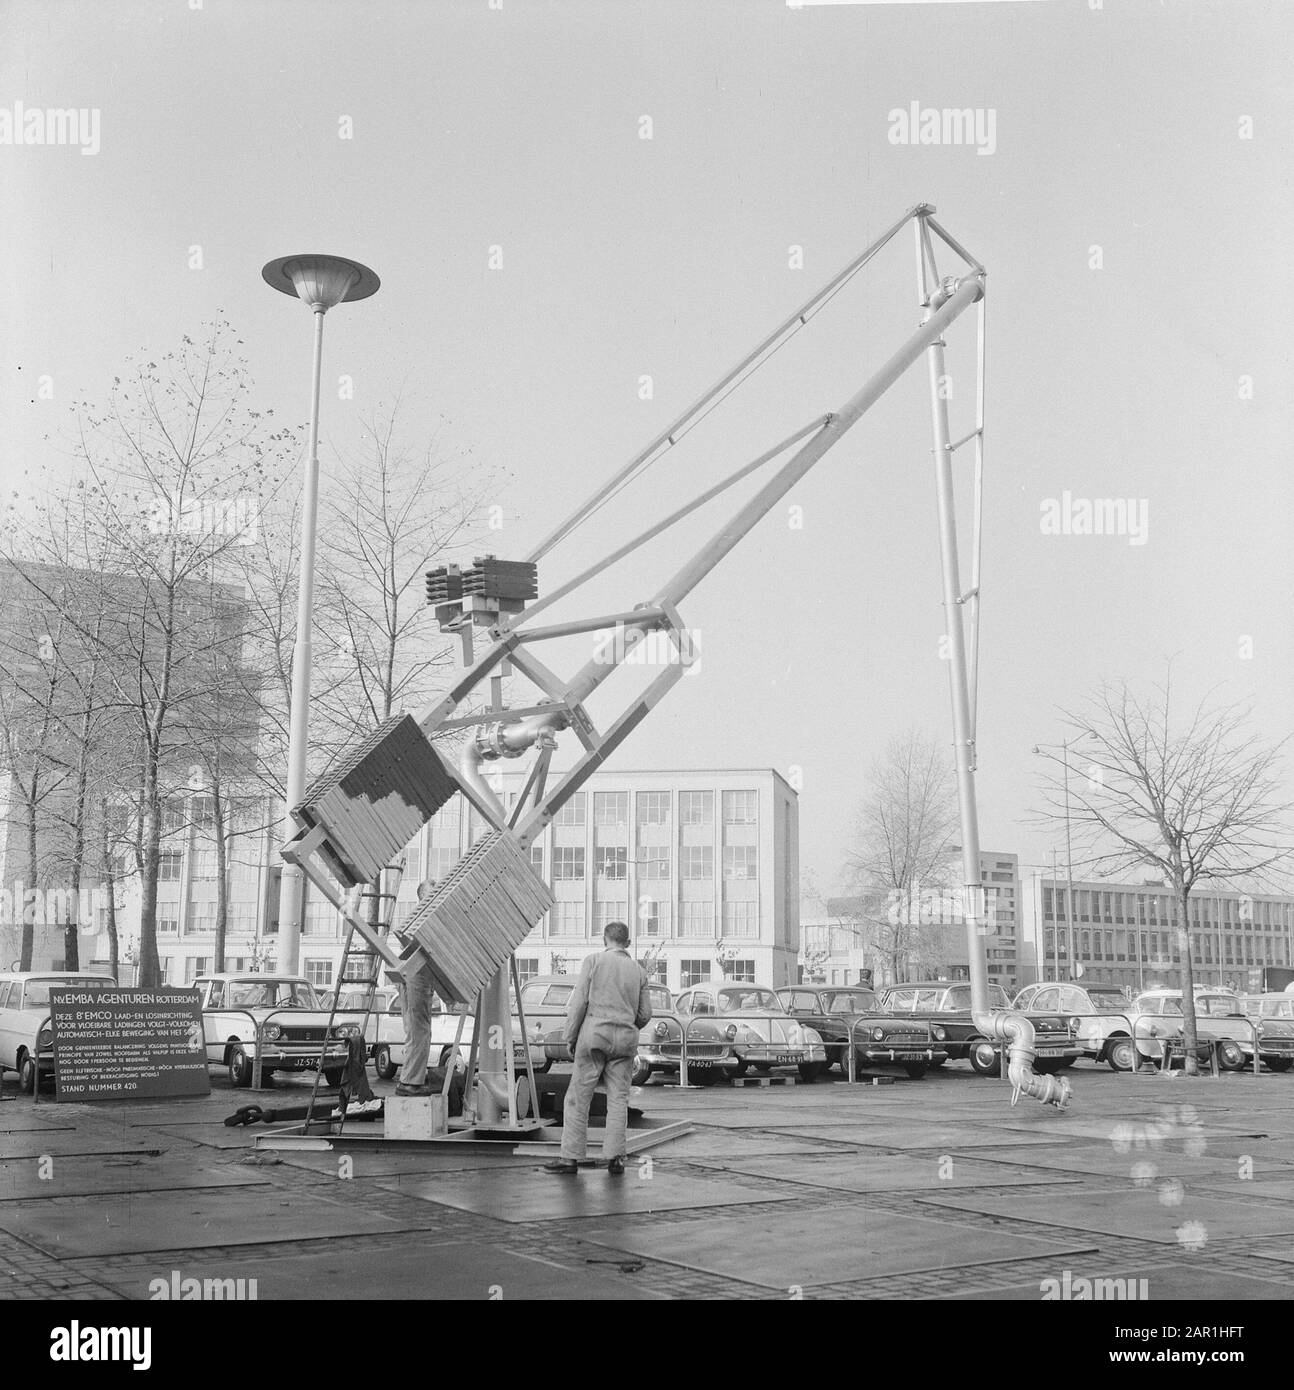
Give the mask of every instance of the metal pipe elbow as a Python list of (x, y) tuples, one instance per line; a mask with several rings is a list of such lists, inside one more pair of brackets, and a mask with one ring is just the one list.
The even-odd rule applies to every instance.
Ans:
[(973, 1022), (989, 1039), (1008, 1043), (1008, 1076), (1013, 1086), (1012, 1106), (1017, 1103), (1022, 1094), (1062, 1110), (1067, 1107), (1072, 1096), (1072, 1088), (1067, 1078), (1037, 1075), (1032, 1069), (1036, 1054), (1036, 1037), (1034, 1027), (1027, 1017), (1019, 1013), (973, 1012)]

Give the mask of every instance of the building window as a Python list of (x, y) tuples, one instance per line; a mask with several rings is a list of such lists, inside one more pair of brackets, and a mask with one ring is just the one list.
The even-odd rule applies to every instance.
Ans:
[(655, 958), (647, 962), (638, 962), (643, 966), (649, 981), (663, 985), (667, 985), (667, 963), (663, 959)]
[(558, 845), (553, 847), (553, 880), (582, 880), (585, 876), (585, 850), (583, 846), (566, 846)]
[(753, 791), (723, 791), (722, 796), (722, 812), (724, 824), (757, 824), (758, 792)]
[(333, 976), (333, 963), (330, 959), (308, 958), (303, 961), (304, 975), (311, 985), (317, 988), (326, 988), (331, 985)]
[(644, 846), (639, 849), (638, 862), (640, 878), (661, 880), (670, 878), (670, 852), (668, 846)]
[(754, 902), (725, 902), (723, 906), (722, 919), (722, 936), (727, 937), (754, 937), (758, 935), (759, 919), (758, 904)]
[(578, 826), (584, 826), (586, 818), (586, 792), (580, 791), (573, 796), (558, 810), (553, 823), (557, 825)]
[(680, 989), (686, 989), (710, 980), (711, 962), (707, 959), (683, 959), (680, 963)]
[(530, 851), (530, 859), (531, 865), (537, 875), (543, 878), (543, 867), (544, 857), (542, 844), (532, 844)]
[(524, 985), (527, 980), (537, 977), (539, 973), (539, 959), (535, 957), (522, 957), (518, 956), (515, 960), (519, 982)]
[(667, 933), (669, 921), (669, 904), (649, 897), (639, 897), (638, 902), (638, 920), (640, 934), (656, 937)]
[(191, 798), (190, 815), (192, 824), (201, 829), (209, 829), (214, 825), (215, 817), (214, 798), (209, 795), (198, 795)]
[(628, 792), (596, 792), (594, 796), (594, 817), (596, 826), (623, 826), (628, 824)]
[(605, 846), (595, 848), (598, 877), (610, 879), (625, 879), (627, 875), (627, 849), (623, 846)]
[(159, 854), (158, 875), (158, 881), (179, 881), (181, 877), (181, 863), (182, 857), (180, 851), (164, 850)]
[(439, 882), (447, 877), (461, 856), (457, 848), (434, 848), (429, 851), (428, 862), (428, 876)]
[(180, 832), (186, 825), (183, 802), (177, 798), (172, 798), (162, 802), (161, 813), (161, 835), (168, 835)]
[(741, 959), (728, 962), (725, 968), (727, 980), (736, 983), (755, 983), (755, 964), (754, 960)]
[(723, 874), (725, 878), (754, 879), (758, 877), (757, 861), (758, 857), (757, 847), (753, 845), (726, 845), (723, 850)]
[(681, 904), (680, 934), (687, 936), (699, 936), (714, 937), (714, 904), (710, 901), (686, 901)]
[(627, 916), (627, 902), (620, 900), (608, 900), (606, 901), (596, 901), (594, 905), (594, 935), (601, 935), (607, 925), (613, 922), (625, 923)]
[(680, 874), (683, 879), (698, 880), (712, 879), (713, 875), (713, 847), (708, 845), (685, 845), (680, 847)]
[(188, 957), (185, 962), (185, 984), (192, 984), (197, 977), (207, 974), (209, 967), (209, 958), (203, 957)]
[(679, 822), (684, 825), (712, 825), (714, 817), (713, 793), (708, 791), (684, 791), (679, 793)]
[(192, 875), (195, 880), (211, 881), (218, 877), (216, 850), (212, 849), (201, 849), (193, 854), (191, 867)]
[(337, 921), (337, 911), (330, 903), (307, 903), (301, 929), (302, 935), (334, 935)]
[(586, 910), (584, 902), (558, 901), (552, 910), (553, 931), (555, 935), (566, 936), (583, 936), (585, 931)]
[(666, 792), (639, 792), (637, 796), (637, 820), (640, 825), (649, 824), (668, 824), (670, 816), (670, 794)]
[(177, 935), (179, 926), (177, 917), (163, 916), (159, 914), (156, 919), (156, 928), (159, 935)]
[(160, 981), (164, 984), (170, 983), (173, 964), (172, 957), (159, 958)]

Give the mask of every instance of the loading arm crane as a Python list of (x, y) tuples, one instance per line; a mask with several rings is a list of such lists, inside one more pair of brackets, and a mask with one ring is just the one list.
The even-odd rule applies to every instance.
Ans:
[[(483, 818), (488, 831), (402, 929), (399, 949), (379, 938), (369, 943), (403, 974), (430, 967), (443, 997), (477, 1005), (472, 1052), (480, 1055), (473, 1116), (480, 1131), (514, 1133), (535, 1127), (518, 1099), (511, 1040), (510, 980), (517, 985), (512, 952), (553, 903), (551, 892), (530, 866), (529, 848), (559, 811), (680, 679), (695, 654), (678, 605), (909, 369), (925, 356), (929, 380), (944, 612), (946, 621), (972, 1012), (976, 1028), (1008, 1049), (1013, 1105), (1022, 1094), (1063, 1109), (1072, 1095), (1068, 1079), (1034, 1073), (1035, 1031), (1025, 1015), (989, 1008), (975, 779), (975, 747), (984, 427), (985, 269), (937, 221), (931, 204), (917, 204), (843, 269), (572, 513), (520, 563), (483, 558), (471, 567), (446, 566), (428, 575), (428, 595), (444, 630), (461, 635), (465, 668), (441, 700), (419, 719), (398, 715), (315, 784), (294, 814), (302, 831), (283, 848), (364, 937), (371, 933), (353, 908), (361, 884), (459, 791)], [(838, 410), (819, 416), (719, 483), (545, 596), (537, 597), (537, 562), (616, 493), (637, 478), (775, 352), (908, 225), (914, 226), (921, 324)], [(792, 450), (758, 491), (646, 601), (629, 610), (555, 623), (535, 623), (541, 612), (736, 483)], [(946, 387), (944, 332), (973, 305), (978, 311), (975, 428), (961, 440), (951, 440)], [(677, 656), (602, 730), (589, 717), (585, 703), (641, 642), (656, 633)], [(955, 509), (954, 455), (967, 444), (973, 451), (974, 511), (970, 583), (963, 589)], [(535, 653), (544, 641), (591, 633), (612, 635), (569, 679), (554, 673)], [(534, 757), (522, 790), (509, 811), (487, 782), (482, 765), (529, 754)], [(540, 692), (534, 703), (503, 707), (503, 680), (516, 672)], [(581, 746), (574, 765), (548, 783), (553, 754), (563, 734)], [(454, 731), (466, 736), (460, 762), (451, 766), (431, 741)], [(935, 243), (962, 261), (960, 275), (939, 277)], [(485, 710), (461, 714), (461, 706), (489, 680), (491, 697)], [(474, 630), (487, 629), (491, 644), (477, 656)], [(969, 613), (971, 636), (967, 642), (962, 609)]]

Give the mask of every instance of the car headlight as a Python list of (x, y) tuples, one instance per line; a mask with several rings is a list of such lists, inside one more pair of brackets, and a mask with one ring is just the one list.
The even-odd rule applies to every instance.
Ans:
[(878, 1026), (873, 1028), (872, 1033), (872, 1038), (876, 1041), (882, 1041), (886, 1033), (882, 1027)]
[(1077, 1034), (1081, 1026), (1081, 1021), (1077, 1016), (1069, 1018), (1070, 1033)]
[(52, 1045), (52, 1030), (49, 1026), (41, 1028), (38, 1038), (38, 1048), (42, 1050), (49, 1049)]
[(271, 1041), (279, 1039), (282, 1035), (282, 1029), (280, 1025), (271, 1023), (264, 1027), (262, 1035), (265, 1039)]
[(655, 1029), (655, 1036), (659, 1039), (665, 1039), (669, 1033), (669, 1028), (667, 1023), (662, 1020), (657, 1023)]
[(348, 1038), (360, 1036), (360, 1029), (358, 1025), (351, 1023), (343, 1023), (345, 1024), (336, 1025), (333, 1030), (333, 1035), (338, 1038)]
[(724, 1036), (730, 1041), (734, 1041), (738, 1035), (737, 1025), (731, 1022), (725, 1029)]
[(947, 1037), (946, 1029), (940, 1025), (935, 1025), (932, 1029), (932, 1034), (935, 1039), (939, 1041), (944, 1041)]

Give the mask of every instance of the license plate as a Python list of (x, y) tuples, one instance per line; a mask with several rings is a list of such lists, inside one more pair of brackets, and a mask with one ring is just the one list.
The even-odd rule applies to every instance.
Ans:
[(702, 1069), (706, 1069), (715, 1065), (713, 1061), (709, 1060), (695, 1060), (689, 1059), (688, 1064), (689, 1070)]
[(779, 1054), (776, 1058), (777, 1063), (795, 1063), (799, 1061), (798, 1055), (794, 1054)]

